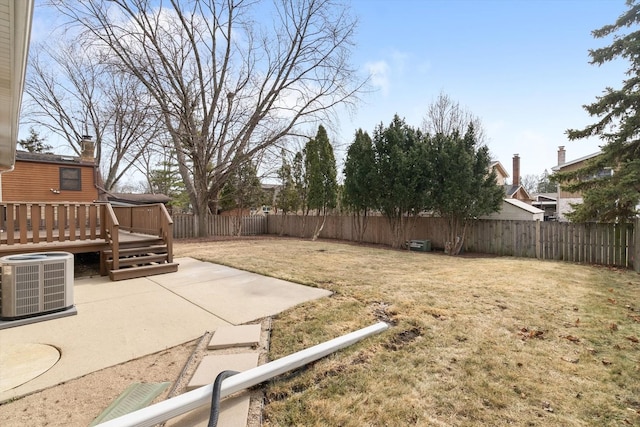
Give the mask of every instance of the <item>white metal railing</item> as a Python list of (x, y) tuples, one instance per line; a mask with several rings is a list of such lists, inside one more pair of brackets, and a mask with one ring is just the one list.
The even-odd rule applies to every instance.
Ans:
[[(320, 344), (227, 378), (222, 383), (220, 393), (220, 399), (234, 393), (261, 383), (273, 377), (305, 365), (328, 355), (338, 350), (349, 346), (365, 338), (388, 329), (389, 325), (383, 321), (370, 326)], [(150, 427), (195, 409), (210, 402), (214, 384), (210, 384), (156, 404), (100, 424), (103, 427)]]

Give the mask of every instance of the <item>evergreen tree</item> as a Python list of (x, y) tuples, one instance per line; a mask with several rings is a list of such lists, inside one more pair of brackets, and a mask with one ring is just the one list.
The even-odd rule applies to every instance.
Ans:
[(294, 157), (292, 167), (292, 173), (294, 182), (294, 186), (298, 197), (299, 207), (302, 212), (302, 225), (300, 235), (304, 239), (306, 231), (306, 223), (309, 212), (308, 199), (308, 184), (305, 167), (306, 162), (305, 149), (297, 152)]
[[(592, 32), (593, 36), (600, 39), (614, 35), (613, 41), (610, 45), (590, 51), (591, 63), (599, 66), (614, 60), (627, 59), (630, 63), (626, 78), (619, 89), (607, 87), (602, 96), (596, 97), (596, 102), (583, 106), (589, 114), (598, 118), (596, 122), (580, 130), (572, 129), (566, 131), (570, 140), (575, 140), (598, 135), (605, 143), (602, 147), (602, 154), (591, 160), (583, 167), (574, 171), (554, 174), (554, 179), (561, 183), (563, 189), (572, 192), (583, 192), (584, 203), (573, 206), (575, 211), (567, 215), (572, 221), (581, 222), (594, 220), (606, 222), (618, 221), (623, 222), (637, 216), (640, 199), (640, 106), (638, 100), (640, 93), (640, 32), (637, 28), (640, 23), (640, 4), (635, 0), (628, 0), (626, 4), (630, 8), (613, 23)], [(613, 173), (601, 173), (608, 168), (613, 169)], [(622, 32), (627, 29), (633, 29), (626, 34)]]
[(375, 177), (373, 181), (373, 185), (377, 194), (376, 207), (387, 218), (392, 234), (392, 246), (396, 248), (401, 247), (407, 241), (407, 233), (410, 217), (418, 215), (422, 210), (429, 207), (430, 171), (424, 143), (421, 132), (407, 125), (404, 120), (395, 115), (390, 125), (385, 128), (381, 123), (374, 132), (373, 145), (375, 153)]
[(52, 148), (53, 147), (45, 143), (46, 139), (40, 136), (38, 132), (33, 129), (35, 128), (31, 127), (29, 129), (29, 137), (26, 139), (19, 140), (18, 143), (20, 147), (31, 153), (49, 153)]
[(354, 141), (348, 148), (344, 171), (345, 179), (342, 191), (342, 202), (345, 209), (353, 214), (354, 221), (353, 221), (357, 236), (357, 241), (361, 241), (366, 230), (368, 215), (376, 202), (377, 190), (374, 185), (375, 175), (375, 155), (370, 136), (360, 128), (356, 132)]
[(488, 147), (478, 144), (472, 123), (463, 138), (456, 131), (449, 135), (439, 134), (429, 138), (429, 159), (431, 163), (432, 177), (430, 196), (434, 212), (447, 219), (448, 225), (448, 240), (445, 245), (445, 251), (453, 256), (459, 254), (463, 246), (468, 222), (476, 217), (498, 211), (501, 205), (504, 194), (503, 189), (497, 185), (495, 171), (488, 172), (491, 161)]
[(299, 209), (300, 199), (293, 176), (292, 167), (287, 160), (284, 148), (281, 153), (282, 165), (278, 172), (278, 177), (280, 181), (280, 189), (277, 196), (277, 206), (281, 213), (281, 226), (280, 235), (284, 235), (284, 226), (287, 214), (290, 212), (295, 212)]
[(317, 211), (318, 218), (313, 237), (314, 241), (318, 237), (324, 226), (328, 211), (336, 207), (337, 201), (337, 171), (335, 159), (332, 147), (324, 127), (320, 125), (315, 138), (308, 141), (305, 147), (305, 167), (308, 186), (308, 195), (307, 202), (308, 208)]
[(148, 190), (153, 194), (164, 194), (172, 199), (169, 203), (170, 206), (184, 210), (188, 209), (189, 203), (189, 198), (184, 183), (181, 178), (175, 158), (175, 153), (171, 151), (165, 153), (165, 159), (157, 163), (157, 168), (152, 170), (147, 174)]
[(551, 180), (551, 176), (547, 170), (545, 169), (543, 173), (540, 176), (536, 189), (536, 193), (557, 193), (557, 187), (556, 183)]
[(236, 209), (234, 229), (234, 234), (241, 235), (242, 231), (242, 218), (246, 208), (261, 206), (263, 199), (263, 193), (260, 180), (257, 175), (257, 171), (255, 165), (250, 161), (246, 161), (239, 166), (229, 178), (226, 183), (221, 192), (220, 199), (220, 204), (223, 210), (231, 210)]

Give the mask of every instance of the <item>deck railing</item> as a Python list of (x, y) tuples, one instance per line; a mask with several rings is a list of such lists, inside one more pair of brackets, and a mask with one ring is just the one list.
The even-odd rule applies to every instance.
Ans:
[(163, 204), (151, 204), (153, 205), (129, 206), (113, 206), (112, 208), (120, 226), (120, 230), (162, 237), (166, 232), (167, 228), (171, 227), (173, 223), (166, 209)]
[[(154, 204), (152, 205), (130, 206), (110, 206), (119, 226), (119, 230), (134, 233), (139, 233), (152, 236), (159, 236), (167, 246), (168, 262), (172, 262), (173, 221), (166, 208), (163, 204)], [(114, 260), (116, 255), (114, 248)]]
[[(102, 237), (108, 242), (112, 252), (112, 269), (117, 270), (119, 267), (119, 232), (120, 226), (119, 221), (113, 207), (109, 204), (103, 204), (102, 209), (105, 226), (103, 228)], [(101, 265), (101, 275), (107, 275), (105, 259), (101, 258), (100, 267)], [(101, 251), (101, 257), (104, 255)]]
[(82, 240), (95, 240), (101, 237), (102, 210), (95, 203), (49, 203), (27, 202), (0, 202), (0, 244), (7, 245), (48, 242), (60, 242)]

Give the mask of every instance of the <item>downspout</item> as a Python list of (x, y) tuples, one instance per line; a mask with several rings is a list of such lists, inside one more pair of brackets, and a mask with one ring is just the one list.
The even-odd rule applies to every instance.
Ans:
[[(381, 332), (389, 328), (388, 323), (381, 322), (320, 344), (227, 378), (223, 381), (220, 391), (221, 398), (261, 383), (276, 376), (310, 363), (351, 345), (365, 338)], [(193, 410), (210, 402), (213, 388), (213, 383), (178, 396), (111, 420), (101, 424), (102, 427), (150, 427)]]

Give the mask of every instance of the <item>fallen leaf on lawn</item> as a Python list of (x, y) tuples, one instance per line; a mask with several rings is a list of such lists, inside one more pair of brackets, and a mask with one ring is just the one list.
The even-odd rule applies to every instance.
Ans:
[(561, 336), (561, 337), (566, 339), (572, 342), (573, 342), (577, 343), (581, 341), (580, 340), (579, 338), (571, 335), (566, 335), (568, 336)]
[(640, 324), (640, 316), (636, 315), (634, 315), (628, 314), (628, 317), (632, 318), (635, 322), (639, 322)]
[(564, 361), (571, 363), (575, 363), (574, 364), (579, 362), (579, 359), (577, 358), (562, 357), (561, 359)]
[(579, 317), (575, 322), (576, 327), (579, 326), (580, 321)]
[(608, 301), (613, 304), (616, 304), (616, 300), (612, 298), (608, 298)]
[(617, 331), (618, 329), (618, 327), (616, 323), (612, 323), (609, 325), (609, 329), (612, 331)]
[(593, 348), (590, 348), (590, 347), (585, 350), (591, 354), (595, 354), (596, 352), (597, 351)]
[(603, 366), (604, 365), (606, 366), (611, 365), (612, 362), (610, 360), (606, 359), (602, 359)]
[(629, 336), (627, 337), (626, 338), (626, 339), (635, 343), (636, 343), (640, 342), (640, 341), (637, 337), (633, 336)]
[(532, 338), (541, 338), (544, 333), (544, 331), (537, 330), (529, 332), (529, 336)]

